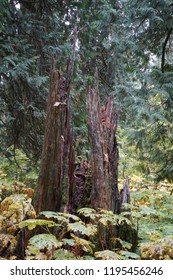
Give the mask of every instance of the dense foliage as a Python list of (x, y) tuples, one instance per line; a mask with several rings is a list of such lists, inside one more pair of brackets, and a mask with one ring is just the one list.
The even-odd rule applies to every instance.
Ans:
[(50, 57), (55, 56), (58, 68), (65, 70), (67, 60), (71, 51), (71, 34), (75, 25), (78, 29), (78, 40), (74, 75), (71, 92), (74, 133), (74, 140), (77, 156), (89, 156), (89, 150), (87, 139), (85, 104), (86, 85), (92, 82), (96, 66), (98, 70), (101, 96), (114, 94), (116, 102), (120, 108), (120, 126), (122, 130), (120, 137), (127, 161), (132, 147), (136, 146), (135, 157), (140, 163), (143, 172), (153, 173), (158, 180), (163, 179), (172, 180), (171, 171), (172, 152), (171, 148), (172, 136), (171, 112), (172, 104), (172, 64), (171, 51), (173, 15), (171, 1), (116, 1), (67, 1), (39, 1), (35, 4), (29, 1), (11, 1), (3, 0), (1, 4), (1, 24), (0, 31), (1, 37), (0, 82), (1, 122), (1, 153), (9, 158), (14, 156), (17, 148), (22, 149), (30, 158), (38, 160), (40, 156), (43, 139), (46, 101), (49, 84)]
[[(1, 227), (0, 238), (0, 254), (6, 258), (17, 258), (15, 251), (19, 232), (28, 228), (29, 235), (26, 252), (26, 259), (76, 259), (80, 258), (109, 259), (137, 258), (148, 259), (173, 259), (173, 252), (169, 250), (173, 234), (171, 227), (172, 215), (173, 147), (173, 127), (172, 123), (173, 113), (173, 63), (172, 59), (173, 25), (173, 4), (171, 0), (152, 1), (110, 0), (62, 1), (46, 0), (31, 1), (17, 0), (0, 0), (0, 7), (0, 154), (0, 183), (1, 197), (0, 220)], [(45, 125), (46, 106), (50, 81), (50, 66), (53, 58), (56, 63), (56, 68), (65, 76), (69, 59), (72, 54), (73, 31), (76, 27), (77, 39), (75, 49), (75, 59), (70, 91), (70, 96), (73, 133), (73, 143), (77, 166), (83, 160), (91, 161), (91, 152), (88, 140), (86, 102), (87, 87), (93, 84), (96, 68), (98, 75), (98, 81), (101, 103), (109, 96), (114, 96), (114, 104), (118, 108), (119, 122), (117, 132), (119, 152), (119, 190), (126, 175), (131, 177), (131, 204), (124, 206), (128, 209), (117, 218), (115, 214), (89, 208), (79, 209), (73, 217), (63, 213), (36, 213), (31, 203), (32, 189), (36, 190)], [(130, 233), (135, 228), (138, 234), (138, 245), (126, 235), (112, 237), (112, 241), (107, 243), (109, 226), (123, 228), (123, 223), (127, 223)], [(104, 227), (103, 240), (98, 240), (100, 227)], [(42, 237), (33, 231), (43, 227)], [(62, 197), (65, 206), (67, 185)], [(157, 249), (161, 241), (163, 248)]]
[[(71, 259), (75, 260), (84, 259), (120, 260), (127, 259), (173, 259), (172, 245), (173, 239), (173, 231), (172, 226), (173, 212), (172, 205), (173, 201), (172, 192), (172, 186), (167, 186), (163, 183), (158, 185), (153, 184), (152, 181), (145, 181), (138, 177), (131, 178), (131, 204), (124, 204), (124, 211), (119, 215), (113, 214), (112, 212), (101, 209), (96, 210), (89, 208), (82, 208), (77, 211), (76, 215), (60, 212), (44, 211), (36, 215), (35, 211), (32, 205), (33, 189), (27, 188), (24, 184), (17, 181), (13, 182), (8, 181), (3, 173), (4, 178), (1, 182), (0, 188), (1, 192), (0, 227), (0, 249), (1, 259), (20, 259), (22, 258), (31, 260), (35, 259), (48, 260)], [(21, 249), (21, 244), (26, 242), (25, 249)]]

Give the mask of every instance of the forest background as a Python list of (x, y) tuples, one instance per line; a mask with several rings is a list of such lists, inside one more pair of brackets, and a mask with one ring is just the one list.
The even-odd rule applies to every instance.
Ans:
[[(1, 197), (0, 220), (1, 227), (0, 242), (0, 258), (15, 259), (134, 259), (173, 259), (173, 231), (172, 227), (173, 211), (172, 207), (173, 153), (172, 143), (173, 139), (172, 111), (173, 105), (173, 63), (172, 58), (173, 2), (169, 0), (151, 1), (114, 0), (67, 1), (45, 0), (27, 1), (1, 0), (0, 5), (0, 137), (0, 183)], [(117, 192), (114, 197), (123, 205), (112, 205), (110, 201), (112, 193), (108, 191), (108, 197), (103, 199), (105, 192), (98, 184), (94, 174), (110, 177), (105, 182), (112, 183), (109, 172), (112, 160), (110, 155), (103, 152), (103, 170), (97, 171), (94, 156), (96, 145), (94, 141), (100, 135), (93, 135), (94, 130), (92, 110), (97, 102), (97, 117), (95, 122), (99, 122), (104, 132), (110, 129), (112, 115), (116, 124), (110, 137), (104, 139), (104, 143), (116, 144), (114, 182)], [(48, 185), (53, 186), (51, 179), (55, 178), (56, 198), (54, 202), (55, 193), (48, 190)], [(131, 195), (131, 203), (120, 196), (121, 190), (126, 190), (126, 195)], [(60, 97), (51, 104), (51, 96), (57, 89)], [(92, 102), (91, 90), (98, 97)], [(111, 163), (105, 170), (105, 162)], [(107, 112), (110, 107), (114, 115)], [(102, 114), (106, 107), (106, 116)]]

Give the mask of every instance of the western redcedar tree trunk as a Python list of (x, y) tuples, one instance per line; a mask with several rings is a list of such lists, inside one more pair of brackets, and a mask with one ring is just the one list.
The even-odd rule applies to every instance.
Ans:
[(39, 178), (38, 190), (37, 211), (48, 210), (57, 211), (55, 210), (60, 210), (61, 204), (62, 185), (63, 179), (63, 172), (64, 164), (63, 166), (64, 155), (66, 127), (67, 111), (67, 97), (64, 90), (65, 86), (65, 80), (62, 76), (59, 71), (52, 67), (51, 72), (50, 86), (48, 99), (46, 120), (44, 142), (42, 152), (41, 164)]
[(89, 87), (87, 95), (88, 128), (90, 147), (91, 145), (91, 155), (92, 175), (93, 183), (91, 203), (94, 208), (101, 208), (111, 210), (116, 213), (120, 213), (120, 197), (118, 189), (118, 149), (116, 137), (116, 133), (118, 120), (118, 112), (117, 108), (113, 104), (114, 97), (112, 96), (108, 97), (107, 102), (105, 106), (100, 106), (98, 83), (96, 81), (94, 87)]
[[(67, 63), (66, 75), (65, 79), (55, 67), (55, 63), (52, 59), (50, 86), (47, 107), (47, 112), (45, 130), (44, 141), (43, 145), (41, 163), (38, 186), (37, 209), (38, 213), (43, 210), (59, 211), (62, 205), (62, 192), (64, 184), (64, 172), (67, 178), (65, 189), (72, 189), (73, 179), (74, 153), (72, 145), (72, 132), (70, 124), (71, 120), (70, 105), (70, 98), (69, 98), (74, 65), (77, 35), (77, 28), (75, 25), (72, 36), (73, 42), (71, 59), (69, 59)], [(66, 194), (69, 191), (65, 190)]]

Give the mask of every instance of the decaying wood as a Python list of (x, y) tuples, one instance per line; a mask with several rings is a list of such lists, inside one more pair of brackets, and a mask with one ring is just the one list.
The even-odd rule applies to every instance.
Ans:
[(95, 208), (103, 208), (114, 212), (119, 213), (120, 209), (120, 199), (117, 180), (118, 176), (118, 150), (116, 138), (116, 133), (118, 118), (118, 112), (117, 108), (113, 105), (113, 96), (108, 97), (107, 102), (105, 106), (100, 106), (99, 93), (98, 86), (96, 82), (94, 87), (89, 87), (87, 97), (88, 124), (89, 140), (91, 147), (91, 151), (92, 159), (91, 157), (92, 171), (93, 184), (92, 195), (92, 206)]
[(125, 203), (130, 204), (130, 195), (129, 182), (129, 178), (127, 175), (124, 187), (121, 191), (121, 205)]
[(62, 184), (63, 178), (63, 160), (64, 154), (65, 132), (66, 128), (67, 108), (67, 102), (64, 90), (65, 79), (61, 75), (58, 70), (53, 67), (51, 71), (51, 77), (49, 94), (48, 99), (47, 112), (45, 132), (44, 142), (43, 146), (39, 178), (38, 191), (38, 196), (37, 211), (45, 210), (49, 210), (56, 211), (60, 209), (61, 203)]
[[(73, 146), (72, 132), (71, 123), (71, 115), (70, 98), (68, 98), (67, 103), (67, 113), (66, 124), (67, 128), (65, 134), (65, 140), (64, 161), (64, 173), (68, 174), (67, 178), (63, 181), (64, 193), (66, 192), (67, 202), (64, 210), (68, 212), (71, 212), (72, 207), (73, 203), (72, 198), (73, 200), (73, 189), (75, 182), (74, 178), (75, 164), (75, 154)], [(72, 57), (69, 61), (67, 65), (67, 68), (66, 73), (67, 71), (65, 86), (65, 92), (67, 92), (67, 96), (69, 97), (70, 95), (71, 81), (73, 73), (75, 59), (76, 51), (76, 44), (78, 32), (77, 30), (77, 26), (75, 26), (73, 31), (72, 38), (73, 42), (72, 49)]]
[(70, 108), (70, 99), (69, 97), (75, 58), (75, 54), (77, 35), (77, 29), (75, 26), (73, 33), (72, 55), (67, 64), (66, 76), (64, 78), (59, 71), (55, 69), (55, 63), (52, 59), (51, 76), (49, 94), (48, 99), (46, 120), (44, 142), (42, 152), (41, 164), (39, 177), (38, 188), (37, 211), (39, 212), (45, 210), (59, 211), (61, 207), (61, 200), (64, 178), (64, 171), (68, 176), (68, 182), (66, 182), (70, 189), (72, 188), (73, 180), (72, 176), (74, 167), (74, 152), (72, 146), (72, 134), (70, 122), (71, 117)]
[(86, 160), (81, 160), (81, 162), (77, 164), (75, 164), (75, 168), (72, 169), (70, 173), (71, 178), (71, 182), (68, 194), (68, 202), (65, 208), (65, 211), (68, 212), (72, 213), (76, 213), (77, 209), (84, 207), (89, 207), (90, 205), (90, 194), (91, 190), (90, 188), (90, 184), (88, 184), (88, 179), (90, 179), (90, 163)]
[(121, 212), (125, 211), (130, 213), (128, 214), (126, 214), (126, 218), (131, 219), (130, 208), (129, 210), (124, 207), (124, 204), (130, 204), (130, 193), (129, 182), (129, 178), (127, 175), (126, 180), (124, 186), (120, 193), (121, 207)]

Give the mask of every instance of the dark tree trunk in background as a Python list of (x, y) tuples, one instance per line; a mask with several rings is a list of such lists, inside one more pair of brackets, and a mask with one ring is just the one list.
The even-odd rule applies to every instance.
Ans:
[(123, 204), (130, 204), (130, 193), (129, 182), (129, 178), (127, 175), (126, 180), (124, 186), (125, 187), (121, 190), (120, 194), (121, 202), (121, 211), (125, 211), (123, 210), (127, 211), (127, 209), (124, 209)]
[(118, 112), (113, 103), (113, 96), (108, 97), (107, 102), (105, 106), (100, 106), (99, 93), (97, 84), (96, 83), (92, 89), (91, 86), (88, 90), (87, 99), (88, 121), (89, 140), (91, 147), (91, 155), (92, 175), (93, 181), (92, 198), (92, 206), (95, 208), (103, 208), (109, 210), (111, 210), (116, 213), (120, 213), (120, 197), (118, 189), (118, 150), (116, 138), (116, 133), (118, 118)]

